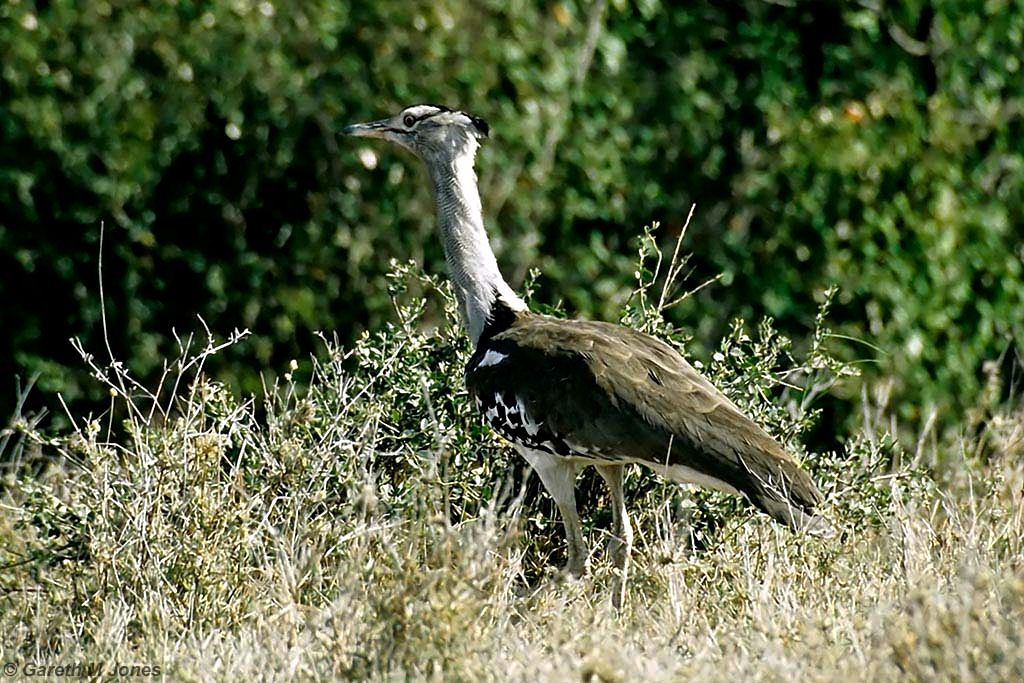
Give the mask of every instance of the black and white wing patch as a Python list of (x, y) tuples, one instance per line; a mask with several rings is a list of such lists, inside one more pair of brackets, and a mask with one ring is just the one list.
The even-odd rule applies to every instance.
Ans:
[(611, 424), (613, 430), (621, 431), (615, 418), (607, 419), (607, 400), (601, 394), (582, 356), (576, 353), (561, 355), (523, 346), (516, 341), (503, 339), (500, 333), (492, 338), (485, 338), (466, 366), (466, 385), (486, 423), (502, 436), (517, 445), (559, 456), (601, 461), (618, 458), (617, 448), (608, 448), (600, 424)]
[(537, 419), (530, 414), (522, 398), (511, 392), (494, 391), (475, 393), (474, 398), (479, 411), (488, 425), (506, 439), (518, 445), (560, 456), (583, 455), (574, 451), (567, 442), (551, 431), (542, 420)]

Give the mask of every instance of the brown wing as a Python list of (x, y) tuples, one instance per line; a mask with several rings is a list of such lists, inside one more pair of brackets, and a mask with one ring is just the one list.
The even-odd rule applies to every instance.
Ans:
[[(482, 343), (467, 369), (467, 384), (476, 397), (503, 393), (520, 398), (531, 419), (570, 446), (575, 453), (597, 458), (638, 460), (657, 465), (683, 465), (741, 491), (759, 507), (790, 526), (798, 526), (820, 500), (820, 494), (809, 476), (789, 457), (779, 443), (748, 417), (666, 343), (631, 329), (606, 323), (560, 320), (544, 316), (520, 315), (508, 328)], [(499, 363), (476, 368), (488, 350), (503, 356)]]

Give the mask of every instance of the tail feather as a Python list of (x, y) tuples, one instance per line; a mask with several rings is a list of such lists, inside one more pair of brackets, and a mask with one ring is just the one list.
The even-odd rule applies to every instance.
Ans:
[(764, 496), (752, 500), (757, 507), (771, 516), (778, 522), (787, 526), (793, 531), (812, 529), (820, 523), (821, 518), (813, 511), (800, 508), (790, 502)]
[(786, 456), (768, 455), (755, 459), (741, 458), (748, 475), (747, 485), (743, 491), (753, 504), (782, 524), (794, 531), (812, 530), (824, 522), (815, 512), (822, 499), (822, 495), (807, 472)]

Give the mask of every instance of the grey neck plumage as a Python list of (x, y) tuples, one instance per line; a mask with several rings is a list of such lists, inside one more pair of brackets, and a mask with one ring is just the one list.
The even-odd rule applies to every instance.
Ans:
[(526, 305), (509, 286), (501, 275), (484, 227), (480, 199), (473, 165), (476, 145), (474, 140), (457, 154), (429, 161), (427, 165), (433, 182), (441, 237), (452, 282), (459, 304), (463, 320), (474, 346), (478, 344), (497, 297), (512, 311), (526, 310)]

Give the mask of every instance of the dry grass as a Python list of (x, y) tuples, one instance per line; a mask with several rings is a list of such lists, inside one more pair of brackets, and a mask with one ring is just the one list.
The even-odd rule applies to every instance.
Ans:
[[(1024, 680), (1024, 611), (1022, 413), (1001, 412), (983, 436), (986, 457), (975, 457), (974, 439), (959, 444), (958, 470), (937, 483), (920, 471), (883, 471), (892, 447), (867, 426), (843, 458), (806, 454), (826, 487), (837, 536), (828, 540), (794, 535), (715, 496), (691, 497), (635, 474), (630, 483), (639, 537), (628, 605), (619, 615), (609, 605), (610, 569), (601, 557), (600, 509), (590, 511), (594, 572), (583, 580), (565, 581), (549, 566), (548, 550), (561, 539), (546, 510), (508, 475), (521, 465), (472, 418), (457, 383), (466, 348), (446, 330), (427, 335), (416, 331), (416, 315), (400, 311), (400, 324), (343, 352), (330, 345), (325, 360), (308, 369), (308, 391), (288, 379), (267, 391), (266, 405), (241, 400), (202, 374), (203, 359), (217, 347), (184, 353), (160, 389), (147, 393), (115, 365), (95, 369), (112, 390), (112, 410), (102, 421), (79, 418), (72, 434), (46, 438), (26, 419), (9, 428), (0, 523), (0, 627), (3, 662), (45, 664), (150, 664), (174, 680), (704, 680)], [(784, 391), (763, 407), (771, 423), (773, 406), (793, 417), (776, 429), (797, 438), (808, 411), (799, 396)]]
[[(376, 513), (341, 530), (309, 500), (286, 497), (277, 504), (291, 510), (291, 525), (274, 528), (264, 519), (227, 517), (227, 500), (197, 500), (193, 518), (168, 530), (169, 519), (140, 508), (123, 525), (139, 535), (101, 540), (84, 567), (69, 561), (5, 574), (4, 659), (59, 663), (82, 661), (159, 663), (170, 678), (189, 680), (257, 678), (531, 680), (883, 680), (1020, 680), (1024, 673), (1020, 625), (1024, 612), (1024, 567), (1021, 562), (1022, 468), (1017, 465), (991, 469), (991, 482), (924, 502), (895, 497), (891, 516), (882, 527), (847, 526), (841, 544), (795, 538), (760, 518), (729, 521), (725, 540), (709, 551), (678, 556), (665, 563), (651, 543), (640, 550), (629, 605), (621, 616), (610, 610), (600, 568), (595, 577), (568, 583), (549, 577), (530, 587), (523, 581), (523, 553), (506, 533), (515, 524), (491, 512), (455, 528), (426, 518), (400, 520)], [(11, 527), (15, 505), (6, 502), (3, 535), (24, 552), (29, 540)], [(212, 514), (232, 522), (194, 530), (191, 523)], [(144, 534), (157, 553), (141, 548)]]

